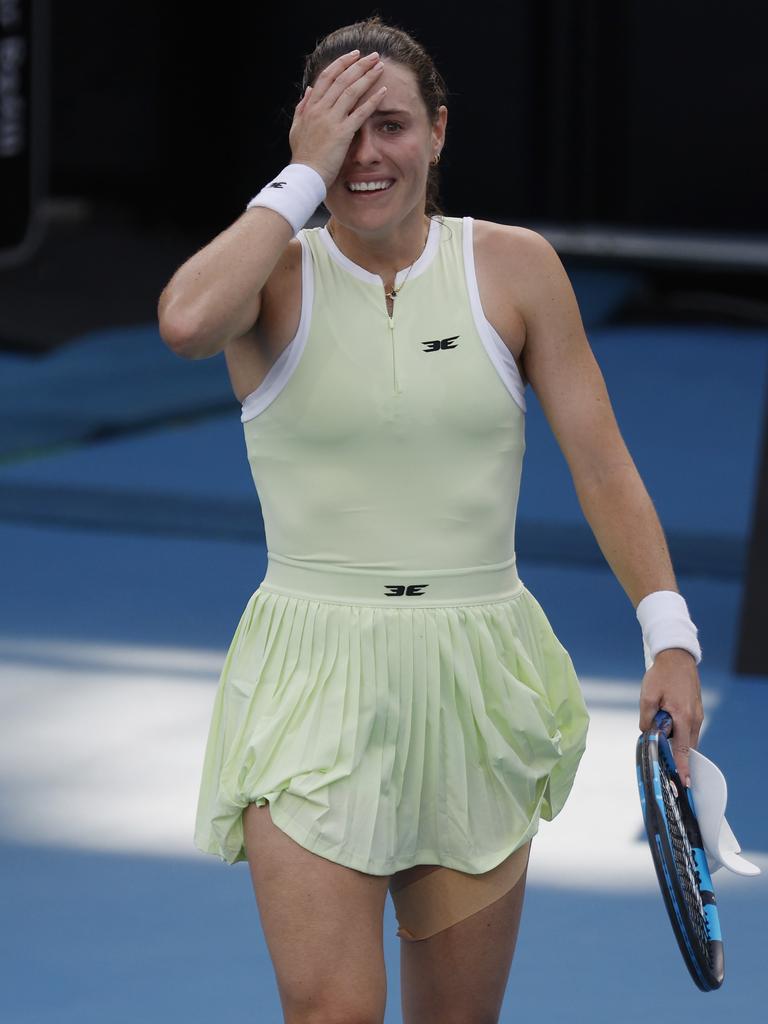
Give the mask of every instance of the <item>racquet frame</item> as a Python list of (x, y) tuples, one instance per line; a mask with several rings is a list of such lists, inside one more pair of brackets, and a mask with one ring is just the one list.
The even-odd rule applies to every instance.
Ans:
[[(723, 946), (717, 908), (710, 874), (701, 838), (691, 791), (682, 784), (668, 740), (673, 728), (672, 718), (667, 711), (659, 710), (651, 728), (639, 736), (636, 751), (637, 777), (643, 816), (655, 870), (672, 927), (685, 963), (694, 982), (703, 992), (720, 988), (724, 975)], [(695, 867), (693, 880), (703, 905), (706, 934), (708, 938), (706, 954), (703, 950), (684, 896), (684, 889), (678, 874), (662, 789), (663, 768), (672, 784), (672, 791)]]

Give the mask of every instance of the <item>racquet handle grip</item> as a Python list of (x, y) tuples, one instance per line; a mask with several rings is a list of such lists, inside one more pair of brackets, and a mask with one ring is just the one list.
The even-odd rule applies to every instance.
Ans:
[(673, 731), (673, 721), (671, 716), (667, 711), (660, 709), (656, 714), (654, 718), (654, 724), (665, 736), (670, 737)]

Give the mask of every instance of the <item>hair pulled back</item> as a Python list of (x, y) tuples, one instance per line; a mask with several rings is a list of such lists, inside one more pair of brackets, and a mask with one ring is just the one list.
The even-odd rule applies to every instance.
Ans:
[[(304, 95), (307, 86), (313, 85), (319, 74), (337, 58), (355, 49), (359, 49), (361, 56), (376, 51), (381, 58), (385, 57), (410, 69), (413, 73), (430, 122), (436, 123), (440, 106), (446, 104), (447, 88), (431, 57), (411, 35), (401, 28), (384, 23), (378, 14), (358, 22), (336, 29), (317, 42), (314, 51), (306, 56), (299, 97)], [(439, 204), (439, 165), (430, 165), (427, 179), (425, 212), (427, 216), (446, 216)]]

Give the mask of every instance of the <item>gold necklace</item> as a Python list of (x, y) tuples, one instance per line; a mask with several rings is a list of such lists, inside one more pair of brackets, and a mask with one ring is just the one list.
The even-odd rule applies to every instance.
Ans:
[[(385, 296), (390, 299), (394, 300), (397, 296), (404, 286), (408, 278), (413, 267), (423, 253), (429, 236), (429, 225), (427, 231), (420, 255), (416, 259), (409, 267), (405, 278), (399, 287), (395, 290), (394, 283), (391, 292), (385, 292)], [(330, 224), (328, 224), (327, 229), (334, 241), (338, 246)]]

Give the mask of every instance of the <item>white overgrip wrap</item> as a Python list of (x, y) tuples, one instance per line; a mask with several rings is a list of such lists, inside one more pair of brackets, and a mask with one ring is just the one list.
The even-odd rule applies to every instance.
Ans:
[(659, 651), (670, 648), (681, 648), (690, 652), (698, 665), (701, 661), (702, 654), (698, 639), (698, 631), (689, 614), (687, 605), (682, 595), (674, 591), (664, 590), (646, 595), (639, 603), (636, 609), (636, 616), (642, 628), (644, 656), (646, 670), (650, 668)]
[(302, 228), (325, 198), (327, 193), (326, 185), (322, 177), (314, 168), (298, 163), (291, 163), (261, 189), (262, 190), (247, 203), (246, 210), (256, 206), (268, 207), (283, 216), (293, 228), (294, 236)]

